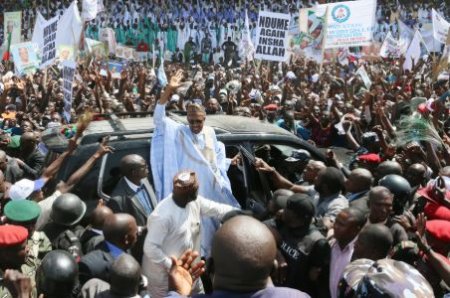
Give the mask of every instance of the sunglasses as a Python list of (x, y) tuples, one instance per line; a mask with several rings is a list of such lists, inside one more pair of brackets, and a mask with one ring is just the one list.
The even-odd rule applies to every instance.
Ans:
[(187, 121), (189, 122), (188, 123), (192, 125), (197, 124), (201, 124), (205, 121), (203, 120), (195, 120), (191, 119)]

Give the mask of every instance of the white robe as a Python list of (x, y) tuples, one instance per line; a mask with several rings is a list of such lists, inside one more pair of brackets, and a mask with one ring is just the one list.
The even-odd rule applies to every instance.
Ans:
[(149, 284), (149, 291), (152, 298), (166, 297), (168, 289), (168, 272), (172, 264), (170, 256), (180, 257), (188, 248), (196, 251), (200, 251), (200, 232), (202, 228), (201, 221), (202, 216), (206, 216), (213, 217), (219, 220), (227, 213), (233, 210), (231, 206), (217, 203), (199, 196), (196, 200), (189, 203), (184, 209), (176, 204), (171, 195), (160, 202), (148, 218), (147, 224), (148, 232), (144, 244), (144, 254), (142, 267), (144, 275), (148, 278)]
[[(230, 205), (239, 208), (239, 204), (232, 194), (231, 189), (231, 185), (227, 175), (227, 171), (231, 161), (225, 157), (225, 146), (217, 140), (213, 130), (211, 129), (213, 135), (211, 139), (206, 134), (193, 135), (188, 125), (184, 125), (176, 122), (165, 116), (165, 105), (158, 104), (155, 109), (154, 115), (155, 129), (152, 139), (151, 148), (151, 165), (156, 195), (159, 201), (166, 197), (172, 192), (173, 186), (173, 178), (179, 171), (187, 169), (194, 171), (196, 173), (199, 183), (199, 194), (206, 198), (210, 198), (216, 202)], [(218, 227), (218, 223), (205, 218), (202, 222), (202, 256), (208, 256), (211, 248), (213, 234)], [(207, 160), (201, 151), (206, 149), (210, 150), (212, 158)], [(211, 140), (213, 144), (209, 144)]]

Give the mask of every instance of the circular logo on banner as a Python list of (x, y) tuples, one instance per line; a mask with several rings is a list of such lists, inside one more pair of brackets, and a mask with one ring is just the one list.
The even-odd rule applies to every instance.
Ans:
[(338, 5), (334, 7), (331, 13), (332, 18), (337, 22), (340, 23), (342, 23), (348, 20), (350, 16), (350, 9), (345, 5)]

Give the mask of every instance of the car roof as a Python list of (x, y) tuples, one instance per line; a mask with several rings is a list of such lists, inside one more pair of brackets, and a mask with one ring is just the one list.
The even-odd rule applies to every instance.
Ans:
[[(260, 133), (282, 135), (291, 136), (293, 134), (273, 124), (261, 121), (257, 119), (248, 117), (224, 115), (207, 115), (205, 124), (214, 128), (217, 134), (231, 133), (232, 134), (243, 134)], [(128, 118), (120, 119), (117, 117), (113, 117), (108, 120), (92, 121), (84, 133), (84, 138), (90, 135), (95, 135), (122, 134), (120, 133), (126, 134), (134, 132), (143, 131), (152, 132), (155, 127), (153, 117), (149, 116), (136, 118)], [(169, 113), (168, 116), (175, 121), (180, 123), (187, 124), (187, 120), (185, 116)]]
[[(205, 123), (208, 126), (215, 128), (216, 133), (234, 133), (232, 134), (241, 133), (256, 133), (281, 134), (289, 136), (293, 134), (281, 128), (276, 125), (257, 119), (248, 117), (227, 115), (207, 115)], [(175, 120), (182, 123), (187, 124), (187, 120), (186, 117), (181, 116), (173, 114), (169, 116)]]

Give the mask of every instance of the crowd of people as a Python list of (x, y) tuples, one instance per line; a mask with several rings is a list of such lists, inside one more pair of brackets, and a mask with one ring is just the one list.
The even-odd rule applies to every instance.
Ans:
[[(329, 60), (320, 64), (302, 57), (292, 57), (286, 64), (239, 59), (238, 46), (246, 8), (253, 31), (260, 8), (292, 14), (293, 23), (299, 8), (315, 4), (304, 1), (251, 2), (247, 1), (214, 2), (201, 0), (178, 4), (173, 1), (104, 1), (105, 10), (86, 26), (85, 36), (98, 40), (98, 28), (113, 27), (118, 42), (143, 50), (163, 47), (173, 55), (161, 65), (152, 66), (152, 61), (128, 62), (117, 78), (102, 67), (103, 62), (87, 54), (77, 59), (70, 122), (65, 114), (62, 72), (57, 66), (25, 76), (15, 75), (13, 61), (2, 61), (0, 88), (0, 207), (0, 297), (304, 297), (441, 297), (449, 293), (450, 277), (450, 92), (448, 66), (438, 70), (439, 53), (431, 54), (408, 71), (403, 70), (404, 59), (354, 57), (345, 64)], [(211, 128), (204, 125), (205, 119), (214, 115), (234, 115), (281, 127), (309, 144), (326, 150), (326, 158), (317, 161), (307, 150), (297, 149), (282, 165), (264, 154), (255, 156), (251, 166), (265, 178), (272, 195), (259, 209), (252, 209), (236, 199), (227, 173), (242, 166), (245, 155), (230, 156)], [(149, 156), (127, 155), (120, 160), (120, 181), (111, 187), (111, 200), (86, 200), (72, 192), (104, 155), (115, 153), (105, 137), (96, 151), (64, 181), (57, 181), (59, 171), (76, 151), (90, 122), (104, 119), (105, 114), (147, 112), (152, 114), (155, 127)], [(395, 23), (398, 18), (412, 28), (430, 22), (432, 7), (449, 19), (449, 7), (442, 1), (378, 1), (375, 37), (382, 39), (382, 32), (398, 33)], [(29, 41), (37, 11), (48, 17), (62, 13), (70, 1), (8, 1), (0, 4), (0, 11), (22, 10), (22, 38)], [(44, 138), (45, 132), (56, 128), (69, 144), (64, 152), (51, 159)], [(188, 124), (175, 123), (165, 112), (186, 114)], [(368, 84), (355, 71), (363, 64), (372, 83)], [(350, 160), (341, 160), (336, 151), (347, 149)], [(159, 203), (154, 207), (151, 198), (157, 196)], [(147, 117), (141, 114), (127, 117)]]
[[(249, 26), (253, 43), (255, 45), (257, 17), (260, 10), (291, 14), (291, 29), (298, 25), (299, 9), (337, 1), (277, 1), (273, 2), (263, 1), (229, 1), (221, 3), (212, 1), (164, 1), (150, 2), (135, 0), (133, 1), (100, 1), (102, 9), (97, 18), (89, 22), (86, 29), (86, 36), (99, 41), (99, 35), (102, 28), (110, 28), (114, 30), (117, 43), (133, 47), (140, 51), (157, 51), (163, 48), (165, 52), (169, 52), (172, 60), (189, 63), (193, 60), (210, 64), (219, 64), (222, 57), (224, 63), (235, 54), (236, 47), (241, 40), (246, 10), (250, 21)], [(444, 17), (450, 17), (449, 7), (443, 1), (423, 1), (419, 2), (401, 1), (384, 1), (378, 1), (376, 16), (377, 22), (374, 29), (374, 40), (382, 42), (389, 31), (396, 38), (399, 33), (398, 19), (402, 21), (411, 28), (419, 28), (426, 24), (431, 23), (431, 8), (435, 9)], [(62, 15), (65, 9), (70, 5), (71, 1), (24, 1), (10, 2), (0, 4), (4, 11), (22, 11), (22, 41), (28, 41), (32, 37), (35, 20), (39, 11), (47, 19), (54, 16)], [(0, 27), (0, 43), (4, 44), (6, 37)], [(79, 1), (80, 12), (82, 2)]]

